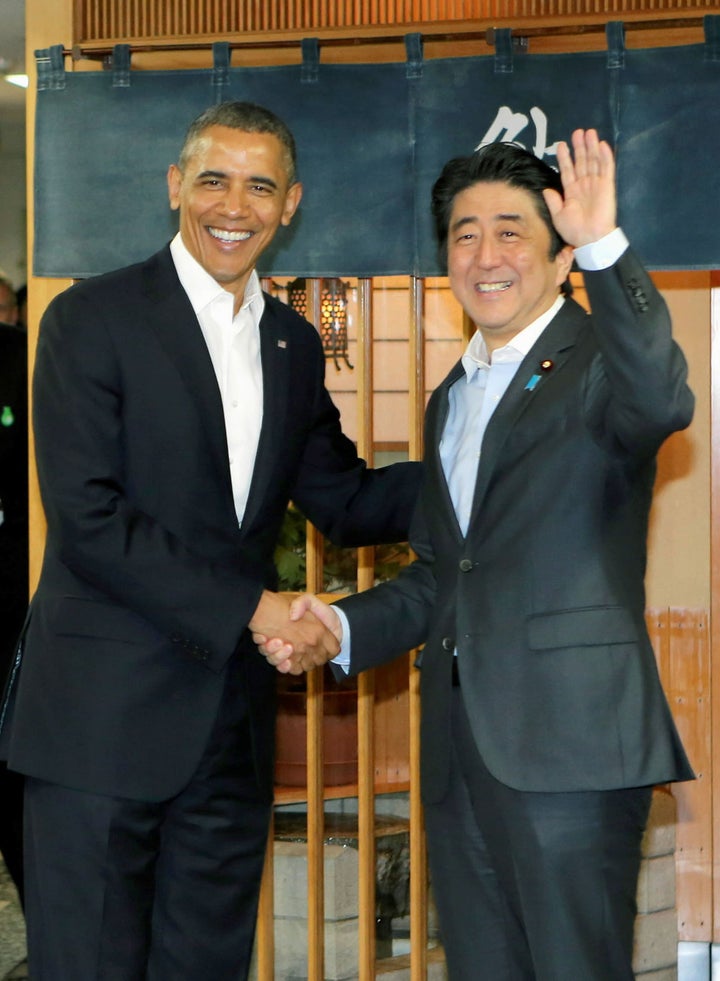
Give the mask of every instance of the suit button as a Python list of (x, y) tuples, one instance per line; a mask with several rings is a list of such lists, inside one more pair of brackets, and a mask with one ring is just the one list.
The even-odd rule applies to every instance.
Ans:
[(454, 651), (455, 645), (451, 637), (444, 637), (441, 643), (443, 650), (450, 652)]
[(460, 561), (459, 566), (460, 571), (467, 572), (471, 571), (473, 567), (473, 562), (469, 559), (465, 558)]

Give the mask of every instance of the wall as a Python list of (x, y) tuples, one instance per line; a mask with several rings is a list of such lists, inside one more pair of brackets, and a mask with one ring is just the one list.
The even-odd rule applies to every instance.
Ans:
[(648, 608), (677, 607), (710, 609), (710, 512), (709, 505), (710, 469), (710, 274), (706, 272), (683, 272), (679, 273), (656, 273), (653, 278), (662, 291), (671, 311), (674, 333), (688, 360), (690, 385), (696, 396), (695, 416), (689, 430), (672, 436), (661, 449), (658, 465), (658, 475), (652, 513), (647, 579), (647, 604)]
[(26, 183), (25, 170), (26, 166), (24, 124), (20, 121), (1, 119), (0, 124), (0, 201), (2, 205), (2, 219), (0, 223), (0, 269), (9, 276), (16, 288), (27, 281), (26, 215)]

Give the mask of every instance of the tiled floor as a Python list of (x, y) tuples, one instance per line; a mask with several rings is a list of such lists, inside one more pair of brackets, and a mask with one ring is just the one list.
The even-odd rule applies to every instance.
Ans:
[(26, 953), (24, 920), (13, 883), (0, 858), (0, 980), (7, 981), (28, 978), (25, 960)]

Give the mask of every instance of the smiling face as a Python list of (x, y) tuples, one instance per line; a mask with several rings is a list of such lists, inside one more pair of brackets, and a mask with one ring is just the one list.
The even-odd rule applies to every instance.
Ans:
[(565, 246), (554, 259), (550, 258), (551, 237), (548, 228), (538, 212), (532, 196), (528, 191), (502, 182), (479, 182), (458, 193), (453, 202), (447, 241), (448, 274), (453, 293), (482, 334), (490, 352), (506, 344), (553, 304), (570, 270), (573, 258), (572, 248)]
[(248, 279), (259, 257), (272, 240), (279, 225), (289, 225), (301, 199), (303, 189), (299, 183), (289, 184), (286, 151), (279, 139), (272, 133), (249, 132), (225, 126), (213, 125), (204, 130), (192, 149), (182, 172), (173, 164), (168, 171), (168, 186), (171, 209), (180, 211), (180, 232), (186, 248), (216, 281), (235, 296), (235, 310), (241, 305)]

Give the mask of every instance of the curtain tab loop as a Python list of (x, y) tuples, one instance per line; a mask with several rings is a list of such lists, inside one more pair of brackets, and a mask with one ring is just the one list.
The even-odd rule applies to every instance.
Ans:
[(118, 44), (113, 47), (111, 61), (112, 83), (112, 88), (125, 88), (130, 87), (130, 72), (131, 50), (129, 44)]
[(37, 73), (37, 83), (38, 91), (49, 90), (63, 90), (65, 86), (64, 47), (60, 44), (44, 49), (35, 50)]
[(301, 42), (302, 57), (301, 78), (301, 83), (313, 84), (318, 82), (319, 72), (320, 50), (319, 41), (317, 37), (303, 38)]
[(607, 69), (623, 69), (625, 66), (625, 32), (624, 23), (620, 21), (611, 21), (606, 25), (607, 57)]
[(407, 64), (406, 67), (406, 78), (421, 78), (423, 73), (423, 38), (421, 33), (410, 33), (405, 36), (405, 44)]
[(513, 72), (513, 40), (511, 28), (496, 28), (494, 31), (494, 43), (495, 47), (494, 64), (494, 74), (508, 74)]
[(219, 93), (222, 88), (229, 85), (229, 76), (231, 53), (229, 42), (223, 41), (218, 42), (214, 42), (212, 46), (213, 62), (212, 83), (213, 87), (217, 89)]
[(707, 62), (720, 62), (720, 15), (705, 15), (703, 19), (705, 39), (705, 56), (704, 60)]

